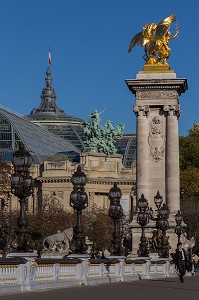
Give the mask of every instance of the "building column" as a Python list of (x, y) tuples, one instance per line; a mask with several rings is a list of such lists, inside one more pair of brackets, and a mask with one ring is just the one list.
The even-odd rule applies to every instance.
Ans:
[(147, 199), (148, 196), (148, 156), (149, 158), (148, 151), (148, 121), (147, 117), (149, 112), (149, 106), (142, 106), (134, 105), (134, 111), (136, 115), (137, 126), (136, 127), (136, 199), (138, 200), (141, 196), (142, 192)]
[(164, 110), (166, 113), (166, 139), (165, 172), (166, 170), (165, 178), (165, 182), (166, 202), (170, 210), (171, 214), (176, 213), (180, 208), (180, 196), (179, 163), (179, 146), (178, 123), (178, 118), (180, 115), (180, 110), (179, 105), (170, 105), (164, 106)]

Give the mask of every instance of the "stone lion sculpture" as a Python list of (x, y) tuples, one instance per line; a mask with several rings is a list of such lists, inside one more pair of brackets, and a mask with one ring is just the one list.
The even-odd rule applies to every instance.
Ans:
[(66, 229), (63, 231), (58, 230), (56, 234), (46, 237), (43, 242), (44, 249), (43, 249), (44, 251), (59, 252), (63, 252), (68, 254), (70, 249), (70, 241), (72, 240), (73, 236), (73, 227)]

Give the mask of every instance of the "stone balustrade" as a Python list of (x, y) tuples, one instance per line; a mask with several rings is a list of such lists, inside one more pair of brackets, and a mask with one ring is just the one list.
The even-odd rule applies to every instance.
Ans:
[(167, 277), (176, 276), (175, 267), (173, 263), (167, 260), (133, 259), (78, 259), (74, 258), (68, 259), (32, 259), (28, 260), (21, 258), (8, 258), (4, 259), (0, 258), (0, 283), (1, 287), (0, 292), (1, 294), (21, 292), (52, 288), (80, 285), (117, 282), (122, 281), (130, 281), (144, 279)]

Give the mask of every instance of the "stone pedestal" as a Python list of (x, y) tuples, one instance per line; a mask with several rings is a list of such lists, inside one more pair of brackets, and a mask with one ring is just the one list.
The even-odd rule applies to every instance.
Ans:
[(18, 257), (24, 258), (28, 260), (30, 260), (34, 259), (38, 257), (37, 253), (31, 252), (22, 253), (18, 253), (12, 252), (14, 253), (8, 253), (6, 257), (7, 258), (20, 258)]
[(47, 252), (42, 252), (41, 258), (56, 259), (61, 259), (66, 255), (65, 253), (53, 252), (49, 252), (45, 251)]
[(115, 256), (117, 255), (113, 256), (115, 255), (111, 255), (106, 257), (108, 259), (117, 259), (121, 261), (124, 261), (126, 258), (126, 256)]
[(86, 254), (69, 254), (71, 255), (67, 255), (67, 258), (71, 259), (76, 258), (80, 259), (84, 261), (84, 260), (88, 260), (90, 257), (90, 255)]
[[(139, 247), (140, 239), (142, 233), (141, 226), (136, 222), (138, 221), (134, 220), (128, 225), (131, 227), (132, 231), (132, 251), (129, 257), (133, 258), (138, 257), (137, 251)], [(154, 222), (150, 222), (145, 228), (145, 235), (147, 239), (152, 237), (152, 233), (156, 228), (155, 224)]]
[[(136, 198), (139, 199), (142, 192), (149, 203), (149, 207), (156, 209), (154, 201), (154, 197), (159, 189), (164, 202), (168, 204), (171, 214), (169, 221), (171, 225), (170, 239), (172, 250), (176, 247), (176, 238), (172, 237), (174, 225), (174, 215), (180, 207), (179, 163), (178, 121), (180, 114), (179, 96), (187, 90), (187, 80), (183, 78), (176, 78), (176, 74), (172, 71), (162, 73), (148, 72), (143, 71), (137, 74), (136, 79), (130, 80), (126, 80), (129, 89), (135, 96), (135, 100), (134, 111), (136, 115), (137, 125), (136, 131), (137, 135), (136, 170)], [(134, 251), (138, 246), (139, 242), (137, 236), (142, 231), (135, 225), (135, 221), (131, 223), (134, 243), (133, 247)], [(173, 244), (175, 239), (175, 247)]]

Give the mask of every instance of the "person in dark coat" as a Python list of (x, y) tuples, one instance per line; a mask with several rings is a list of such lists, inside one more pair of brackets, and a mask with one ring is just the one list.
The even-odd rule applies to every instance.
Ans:
[(175, 257), (176, 265), (180, 275), (179, 276), (180, 281), (183, 283), (184, 281), (184, 277), (186, 270), (186, 266), (188, 262), (189, 264), (189, 258), (187, 253), (184, 248), (183, 250), (182, 244), (180, 241), (177, 245), (177, 247)]

